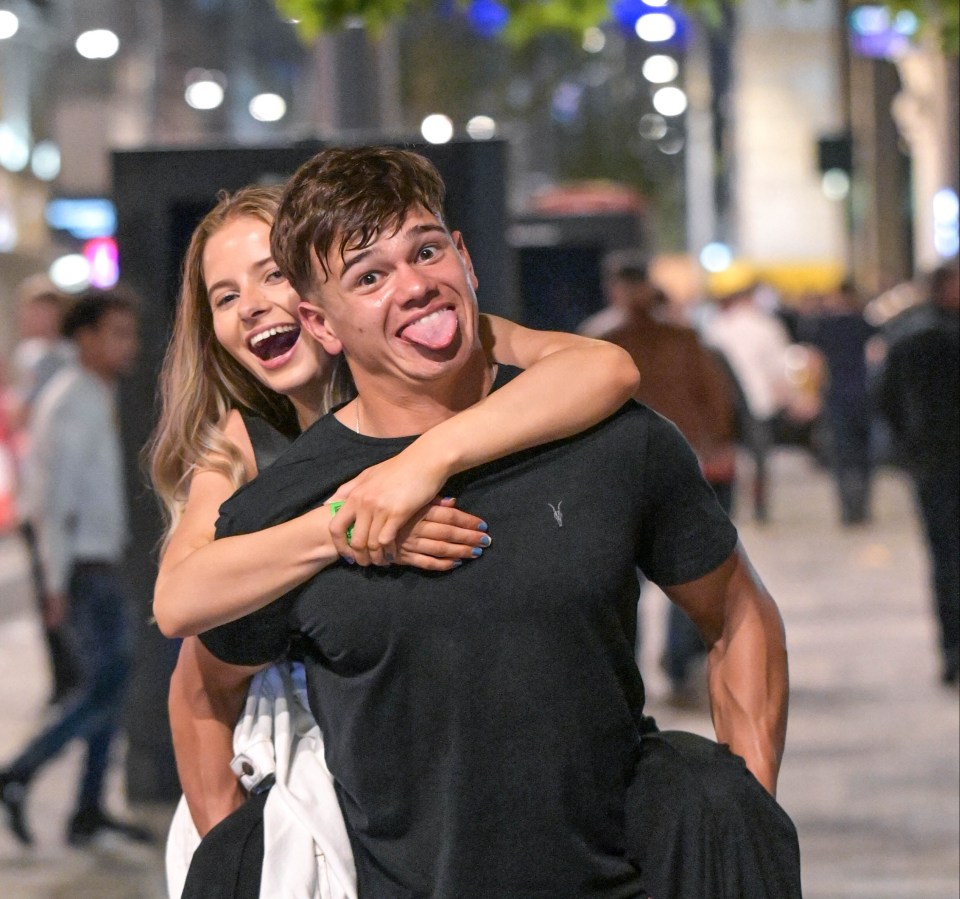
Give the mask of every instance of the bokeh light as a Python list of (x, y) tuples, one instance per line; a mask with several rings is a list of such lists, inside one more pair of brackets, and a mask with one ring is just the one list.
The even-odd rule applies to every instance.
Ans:
[(453, 138), (454, 128), (452, 120), (444, 114), (431, 114), (424, 118), (421, 124), (421, 134), (428, 143), (435, 144), (442, 144), (447, 143)]
[(259, 122), (276, 122), (283, 118), (286, 113), (287, 107), (286, 101), (280, 95), (273, 93), (261, 93), (252, 98), (248, 107), (251, 116)]
[(77, 37), (75, 44), (77, 52), (86, 59), (109, 59), (118, 52), (120, 43), (116, 34), (108, 29), (95, 29), (84, 32)]

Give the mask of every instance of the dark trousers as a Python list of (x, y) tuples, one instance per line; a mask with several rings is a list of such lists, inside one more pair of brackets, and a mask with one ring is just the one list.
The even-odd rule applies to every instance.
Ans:
[(28, 555), (32, 585), (39, 616), (42, 623), (44, 636), (51, 672), (52, 683), (51, 700), (58, 701), (62, 699), (78, 684), (78, 673), (69, 644), (60, 626), (49, 627), (44, 620), (44, 601), (46, 589), (34, 527), (28, 521), (20, 524), (20, 533), (25, 545)]
[(32, 740), (23, 752), (7, 768), (12, 779), (26, 782), (73, 739), (82, 739), (87, 745), (86, 763), (77, 798), (77, 810), (100, 806), (112, 741), (119, 728), (123, 700), (132, 662), (132, 636), (126, 596), (117, 566), (103, 563), (78, 563), (73, 566), (68, 588), (67, 632), (70, 636), (80, 671), (80, 684), (65, 704), (58, 718)]
[(627, 856), (640, 869), (643, 886), (653, 899), (801, 899), (800, 854), (797, 832), (789, 817), (746, 768), (744, 761), (725, 746), (696, 735), (677, 731), (648, 733), (642, 737), (639, 760), (626, 798)]
[(871, 424), (864, 401), (863, 407), (834, 401), (828, 402), (826, 408), (830, 431), (830, 447), (831, 463), (840, 506), (841, 520), (844, 524), (855, 524), (868, 520), (870, 513), (870, 490), (872, 477)]
[(915, 474), (915, 488), (918, 508), (924, 527), (930, 560), (932, 590), (939, 624), (941, 645), (945, 662), (956, 665), (960, 649), (960, 549), (960, 472), (954, 465), (941, 469)]
[(265, 791), (250, 798), (239, 808), (208, 832), (193, 855), (180, 899), (259, 899), (264, 854), (264, 807), (269, 791)]

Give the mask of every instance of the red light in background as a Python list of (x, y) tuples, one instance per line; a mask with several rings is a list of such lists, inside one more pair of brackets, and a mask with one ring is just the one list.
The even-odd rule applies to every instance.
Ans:
[(101, 289), (107, 289), (112, 287), (117, 283), (119, 276), (118, 249), (116, 241), (110, 237), (98, 237), (87, 241), (83, 247), (83, 254), (89, 263), (90, 269), (89, 281), (91, 286)]

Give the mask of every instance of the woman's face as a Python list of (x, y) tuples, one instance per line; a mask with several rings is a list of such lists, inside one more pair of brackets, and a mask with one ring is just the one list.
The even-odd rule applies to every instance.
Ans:
[(300, 299), (273, 263), (270, 248), (270, 225), (252, 216), (231, 219), (208, 239), (202, 258), (203, 275), (211, 309), (216, 338), (226, 351), (259, 380), (276, 392), (290, 397), (300, 414), (303, 409), (308, 419), (317, 410), (331, 366), (331, 357), (305, 332), (301, 332), (297, 311)]

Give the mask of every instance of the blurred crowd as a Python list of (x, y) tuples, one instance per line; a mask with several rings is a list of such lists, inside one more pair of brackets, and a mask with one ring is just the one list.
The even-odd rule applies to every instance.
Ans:
[[(843, 527), (865, 527), (871, 523), (871, 484), (878, 465), (900, 465), (911, 477), (930, 555), (931, 587), (939, 628), (943, 683), (956, 685), (960, 676), (960, 577), (957, 548), (960, 542), (960, 276), (956, 260), (878, 297), (863, 297), (851, 282), (840, 283), (834, 290), (786, 302), (771, 285), (758, 281), (690, 306), (672, 302), (641, 253), (627, 251), (610, 254), (604, 269), (605, 309), (581, 323), (580, 332), (615, 342), (631, 352), (643, 376), (636, 398), (673, 421), (692, 445), (721, 505), (731, 514), (735, 496), (749, 503), (754, 521), (764, 524), (772, 514), (769, 454), (776, 445), (799, 444), (830, 472), (836, 487), (836, 516)], [(672, 685), (674, 699), (681, 704), (691, 700), (691, 668), (704, 651), (693, 627), (672, 606), (661, 664)]]

